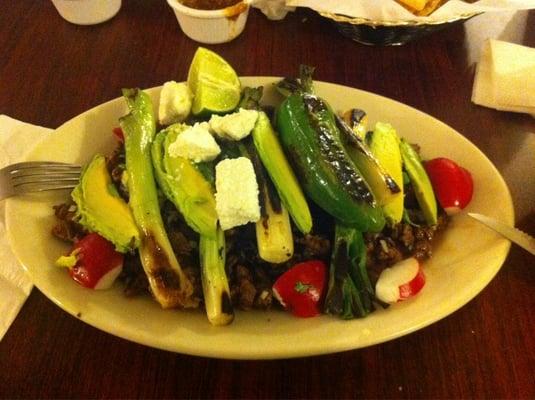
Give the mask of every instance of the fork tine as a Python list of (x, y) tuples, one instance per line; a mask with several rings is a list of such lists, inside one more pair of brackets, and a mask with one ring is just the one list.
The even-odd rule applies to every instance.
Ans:
[(72, 189), (78, 184), (82, 169), (82, 167), (78, 165), (47, 161), (32, 161), (12, 164), (4, 168), (0, 169), (0, 200), (10, 197), (14, 195), (55, 190)]
[(40, 192), (58, 190), (62, 190), (73, 189), (76, 185), (76, 183), (64, 183), (54, 182), (56, 183), (40, 184), (18, 186), (14, 188), (17, 194), (23, 194), (27, 193)]
[(80, 171), (36, 171), (32, 170), (25, 173), (19, 173), (19, 170), (12, 173), (10, 178), (14, 182), (45, 180), (48, 178), (53, 179), (65, 179), (74, 178), (78, 179), (80, 175)]
[(31, 161), (29, 162), (23, 162), (12, 164), (6, 167), (5, 170), (11, 173), (15, 171), (20, 171), (36, 169), (40, 169), (69, 170), (82, 170), (80, 165), (64, 163), (47, 161)]
[(13, 187), (17, 188), (30, 185), (43, 185), (43, 186), (56, 184), (69, 184), (76, 185), (79, 180), (79, 176), (58, 177), (50, 176), (44, 176), (46, 177), (41, 177), (37, 179), (23, 180), (13, 180)]

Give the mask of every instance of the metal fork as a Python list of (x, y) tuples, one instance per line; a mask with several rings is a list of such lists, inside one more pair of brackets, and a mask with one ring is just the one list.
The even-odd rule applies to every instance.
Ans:
[(74, 188), (78, 182), (81, 172), (81, 166), (72, 164), (47, 161), (34, 161), (12, 164), (4, 168), (0, 169), (0, 200), (13, 196), (34, 192), (38, 192)]

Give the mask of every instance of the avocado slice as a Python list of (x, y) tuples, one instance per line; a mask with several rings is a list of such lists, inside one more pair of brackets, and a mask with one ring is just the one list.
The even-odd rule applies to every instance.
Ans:
[(181, 124), (174, 124), (157, 134), (152, 144), (151, 155), (157, 181), (166, 198), (172, 202), (183, 216), (189, 226), (198, 233), (209, 238), (215, 238), (218, 218), (215, 206), (215, 198), (212, 186), (190, 160), (179, 156), (174, 157), (169, 154), (169, 147), (176, 139), (188, 126)]
[(394, 128), (390, 124), (377, 122), (370, 138), (369, 145), (371, 151), (378, 161), (401, 190), (397, 193), (393, 194), (383, 206), (383, 211), (388, 223), (392, 225), (399, 223), (402, 219), (404, 207), (403, 179), (402, 172), (402, 159), (400, 149), (399, 138)]
[(428, 225), (437, 225), (437, 203), (431, 183), (418, 154), (411, 145), (401, 138), (400, 145), (401, 154), (404, 166), (407, 173), (413, 186), (416, 198)]
[(97, 154), (83, 171), (79, 183), (72, 192), (71, 197), (77, 205), (78, 222), (91, 232), (96, 232), (114, 244), (117, 251), (125, 253), (139, 246), (140, 234), (128, 204), (120, 197), (112, 181), (106, 166), (105, 157)]

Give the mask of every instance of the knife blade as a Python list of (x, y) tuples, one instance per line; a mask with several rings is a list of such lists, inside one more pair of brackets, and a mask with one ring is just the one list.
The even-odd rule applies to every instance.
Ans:
[(482, 223), (496, 232), (501, 235), (523, 248), (535, 256), (535, 239), (526, 233), (516, 228), (510, 226), (490, 217), (481, 214), (475, 213), (466, 213), (471, 217)]

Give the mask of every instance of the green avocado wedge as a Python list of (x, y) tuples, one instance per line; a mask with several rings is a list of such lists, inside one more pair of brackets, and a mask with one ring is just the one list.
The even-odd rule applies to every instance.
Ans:
[(118, 252), (125, 253), (139, 247), (140, 234), (128, 204), (121, 198), (112, 182), (106, 166), (106, 161), (103, 155), (96, 155), (84, 170), (79, 183), (75, 188), (71, 195), (78, 208), (79, 223), (90, 231), (95, 232), (113, 243)]

